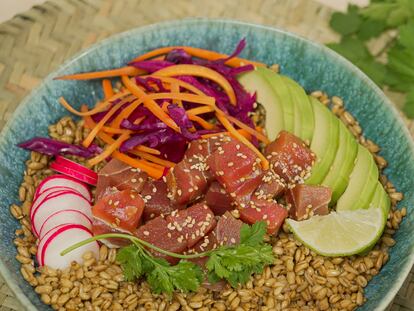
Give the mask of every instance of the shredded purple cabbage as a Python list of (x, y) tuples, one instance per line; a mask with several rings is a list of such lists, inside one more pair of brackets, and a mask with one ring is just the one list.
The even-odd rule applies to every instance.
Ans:
[(99, 153), (103, 151), (99, 146), (93, 144), (88, 148), (82, 147), (84, 146), (75, 145), (55, 140), (49, 138), (39, 137), (35, 137), (27, 141), (18, 144), (18, 147), (22, 148), (26, 150), (38, 152), (45, 155), (54, 156), (61, 154), (71, 155), (78, 156), (86, 158), (90, 158)]
[(169, 114), (176, 124), (180, 127), (182, 136), (183, 136), (189, 141), (195, 140), (200, 138), (200, 135), (197, 133), (192, 133), (188, 130), (194, 127), (193, 123), (189, 120), (185, 110), (182, 108), (178, 106), (174, 105), (169, 105), (168, 108)]
[(174, 63), (169, 61), (159, 60), (144, 60), (146, 61), (133, 62), (129, 64), (137, 68), (147, 71), (148, 73), (152, 73), (164, 68), (174, 65)]
[(120, 125), (122, 129), (127, 129), (133, 131), (153, 131), (167, 128), (167, 126), (165, 123), (158, 121), (153, 122), (149, 123), (147, 122), (139, 124), (138, 125), (134, 124), (127, 119), (124, 119), (121, 123), (121, 125)]

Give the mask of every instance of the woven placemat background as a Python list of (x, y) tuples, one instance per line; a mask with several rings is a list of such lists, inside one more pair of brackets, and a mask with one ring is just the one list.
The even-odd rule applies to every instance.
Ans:
[[(329, 29), (328, 24), (332, 9), (310, 0), (241, 0), (237, 1), (227, 0), (174, 0), (170, 1), (154, 0), (52, 0), (16, 16), (11, 20), (0, 25), (0, 129), (2, 128), (24, 96), (39, 83), (49, 73), (65, 60), (80, 50), (112, 34), (143, 25), (166, 20), (200, 16), (205, 17), (218, 17), (234, 19), (284, 28), (318, 42), (324, 43), (337, 40), (337, 35)], [(414, 310), (414, 276), (412, 271), (389, 309), (393, 311), (403, 311)], [(0, 276), (0, 311), (24, 310)], [(387, 40), (386, 36), (374, 44), (373, 49), (380, 48)], [(401, 100), (394, 94), (388, 94), (397, 106)], [(414, 132), (414, 125), (406, 120), (412, 134)]]

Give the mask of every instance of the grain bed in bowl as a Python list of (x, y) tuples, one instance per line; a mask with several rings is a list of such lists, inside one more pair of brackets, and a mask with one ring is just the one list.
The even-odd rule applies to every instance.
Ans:
[[(21, 272), (24, 278), (34, 289), (44, 303), (57, 310), (241, 310), (352, 310), (365, 303), (364, 289), (372, 278), (389, 259), (388, 249), (394, 245), (395, 241), (392, 237), (406, 213), (406, 208), (396, 209), (397, 204), (404, 196), (397, 191), (384, 174), (379, 178), (391, 198), (392, 207), (389, 213), (385, 231), (375, 247), (367, 254), (358, 256), (330, 258), (317, 255), (297, 241), (285, 226), (279, 235), (270, 239), (276, 258), (272, 266), (266, 267), (262, 274), (254, 275), (245, 285), (235, 289), (229, 288), (219, 293), (200, 288), (196, 293), (187, 294), (177, 293), (170, 299), (165, 295), (152, 294), (147, 282), (134, 283), (124, 281), (121, 267), (115, 260), (116, 250), (101, 246), (99, 258), (95, 258), (89, 253), (84, 254), (82, 263), (74, 263), (66, 269), (62, 271), (44, 267), (36, 267), (33, 258), (37, 251), (35, 238), (31, 231), (29, 211), (36, 186), (46, 177), (54, 173), (48, 167), (50, 158), (33, 152), (27, 162), (23, 182), (19, 190), (20, 206), (14, 204), (10, 208), (11, 214), (20, 221), (21, 228), (15, 231), (16, 237), (14, 241), (18, 254), (16, 258), (21, 264)], [(386, 160), (376, 153), (381, 149), (375, 143), (363, 137), (361, 127), (352, 115), (345, 110), (343, 102), (338, 96), (330, 98), (320, 90), (310, 94), (330, 107), (336, 116), (346, 125), (361, 144), (368, 148), (373, 155), (379, 168), (383, 169), (387, 164)], [(88, 132), (82, 125), (82, 121), (76, 122), (69, 117), (64, 117), (57, 123), (49, 127), (49, 137), (67, 142), (78, 144), (85, 138)], [(81, 158), (71, 158), (81, 163), (85, 164)], [(97, 172), (101, 167), (93, 167)]]

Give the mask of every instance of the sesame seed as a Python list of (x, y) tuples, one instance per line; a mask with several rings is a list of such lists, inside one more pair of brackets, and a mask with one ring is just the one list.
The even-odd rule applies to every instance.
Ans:
[(136, 183), (137, 181), (137, 179), (133, 178), (131, 180), (132, 183)]
[(143, 233), (145, 236), (149, 236), (149, 232), (147, 231), (143, 231)]

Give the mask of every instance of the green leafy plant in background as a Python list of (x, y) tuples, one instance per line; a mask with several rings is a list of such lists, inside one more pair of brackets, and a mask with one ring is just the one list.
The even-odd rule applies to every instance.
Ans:
[[(327, 46), (339, 53), (352, 62), (368, 75), (373, 81), (381, 87), (388, 86), (390, 90), (400, 92), (406, 95), (406, 99), (403, 109), (409, 118), (414, 118), (414, 0), (372, 0), (368, 6), (363, 8), (350, 4), (346, 13), (336, 12), (331, 15), (330, 27), (341, 35), (340, 42), (327, 44)], [(372, 54), (367, 46), (368, 41), (377, 38), (386, 32), (393, 32), (393, 37), (377, 54)], [(378, 61), (379, 57), (384, 61)]]

